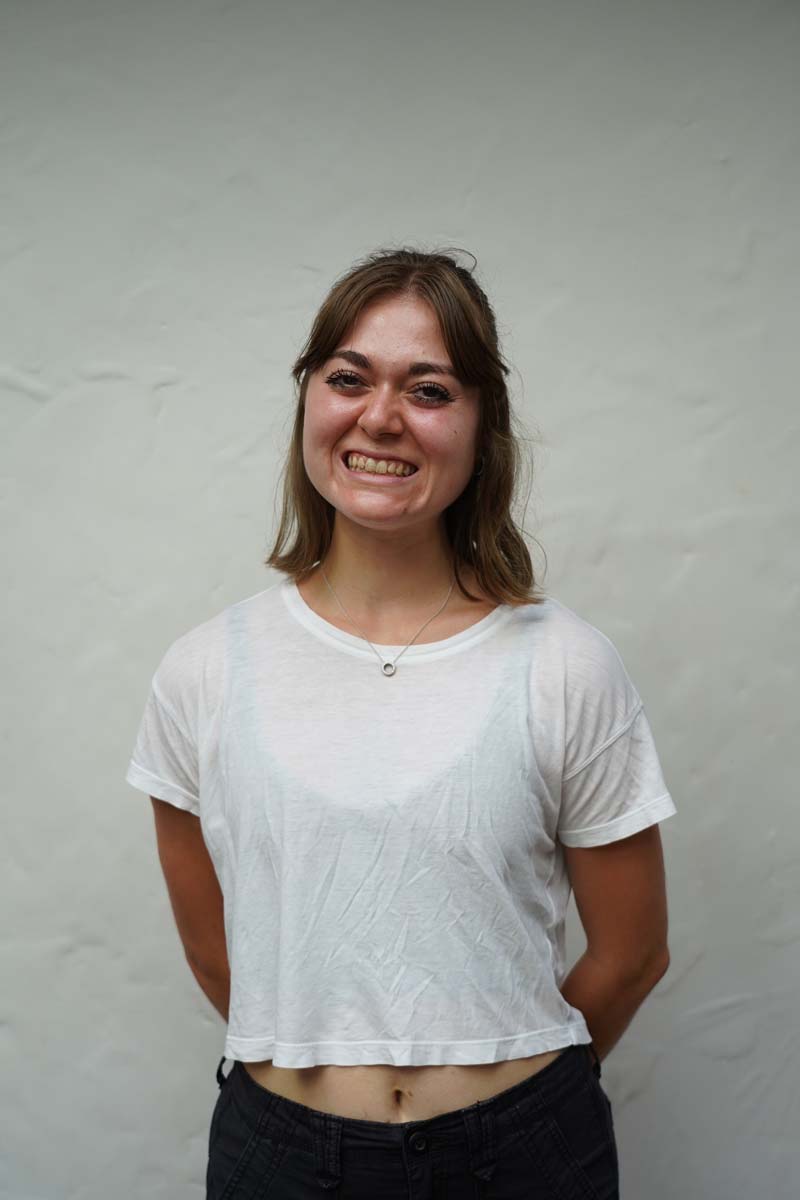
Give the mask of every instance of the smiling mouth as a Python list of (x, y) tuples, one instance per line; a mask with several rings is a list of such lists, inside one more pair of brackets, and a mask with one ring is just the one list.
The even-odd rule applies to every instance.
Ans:
[(418, 468), (401, 460), (387, 459), (380, 459), (351, 452), (345, 452), (341, 457), (346, 468), (354, 473), (393, 477), (394, 478), (407, 478), (417, 473)]

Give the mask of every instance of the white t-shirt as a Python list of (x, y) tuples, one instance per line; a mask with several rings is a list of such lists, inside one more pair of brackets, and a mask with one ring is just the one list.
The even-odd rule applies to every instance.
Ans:
[[(288, 576), (222, 611), (172, 642), (155, 671), (126, 778), (135, 788), (199, 815), (203, 835), (221, 885), (231, 985), (225, 1057), (247, 1061), (271, 1059), (276, 1066), (473, 1064), (509, 1060), (592, 1040), (583, 1016), (557, 990), (565, 975), (564, 922), (570, 891), (561, 845), (589, 847), (624, 838), (677, 812), (663, 777), (647, 716), (618, 652), (606, 636), (552, 596), (535, 606), (501, 605), (469, 629), (433, 643), (413, 645), (399, 657), (395, 676), (385, 677), (374, 651), (359, 635), (340, 630), (312, 611)], [(392, 661), (403, 647), (381, 647)]]

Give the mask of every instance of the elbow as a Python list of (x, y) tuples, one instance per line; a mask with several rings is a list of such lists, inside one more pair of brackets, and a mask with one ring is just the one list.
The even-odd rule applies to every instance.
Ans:
[(618, 970), (622, 979), (639, 988), (644, 986), (648, 992), (661, 980), (668, 970), (670, 960), (668, 950), (660, 949), (644, 955), (640, 955), (618, 964)]
[(668, 948), (665, 946), (650, 956), (645, 965), (644, 972), (648, 977), (652, 979), (654, 986), (666, 974), (670, 964), (670, 957)]
[(185, 956), (187, 964), (195, 977), (210, 980), (224, 980), (230, 978), (230, 969), (226, 953), (222, 950), (214, 957), (209, 955), (208, 950), (201, 954), (194, 954), (185, 949)]

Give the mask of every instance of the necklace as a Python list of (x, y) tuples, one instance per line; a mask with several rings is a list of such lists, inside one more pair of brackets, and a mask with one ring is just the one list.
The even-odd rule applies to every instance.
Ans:
[(438, 611), (429, 618), (411, 640), (397, 656), (394, 661), (385, 661), (371, 642), (366, 637), (340, 601), (320, 564), (320, 570), (329, 589), (345, 615), (356, 627), (361, 635), (368, 643), (376, 654), (381, 664), (383, 674), (388, 677), (394, 675), (396, 669), (395, 664), (431, 621), (443, 610), (449, 599), (455, 583), (455, 575), (445, 600)]

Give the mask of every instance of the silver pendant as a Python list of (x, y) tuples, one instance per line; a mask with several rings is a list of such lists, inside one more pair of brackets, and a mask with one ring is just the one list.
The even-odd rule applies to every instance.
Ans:
[(382, 671), (385, 676), (390, 676), (394, 675), (395, 671), (395, 667), (393, 663), (389, 662), (385, 662), (382, 666)]

